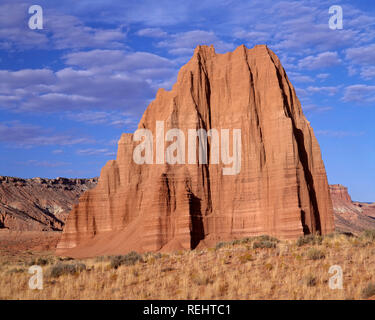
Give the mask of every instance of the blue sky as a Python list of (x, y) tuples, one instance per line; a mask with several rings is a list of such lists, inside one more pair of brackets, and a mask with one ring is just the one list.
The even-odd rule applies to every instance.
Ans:
[[(330, 183), (340, 183), (348, 186), (353, 199), (361, 201), (375, 201), (375, 4), (373, 0), (349, 1), (280, 1), (262, 0), (232, 1), (228, 0), (172, 1), (80, 0), (31, 2), (14, 0), (2, 0), (0, 4), (0, 142), (1, 152), (0, 175), (28, 177), (96, 177), (107, 160), (115, 158), (118, 140), (122, 132), (133, 132), (145, 109), (159, 87), (170, 89), (175, 80), (179, 68), (191, 58), (195, 46), (199, 44), (213, 44), (218, 53), (232, 51), (241, 43), (250, 48), (257, 44), (267, 44), (280, 58), (303, 106), (305, 114), (313, 127), (320, 144)], [(28, 8), (35, 4), (43, 6), (44, 30), (30, 30)], [(327, 12), (332, 4), (343, 7), (343, 30), (331, 30), (327, 24), (331, 15)]]

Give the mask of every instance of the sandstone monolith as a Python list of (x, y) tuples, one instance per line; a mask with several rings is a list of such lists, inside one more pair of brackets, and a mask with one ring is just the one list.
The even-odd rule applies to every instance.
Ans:
[[(119, 140), (117, 159), (108, 162), (102, 170), (97, 187), (85, 193), (70, 214), (57, 249), (57, 253), (78, 257), (125, 253), (129, 251), (168, 251), (180, 249), (193, 249), (212, 245), (219, 241), (265, 234), (281, 238), (294, 238), (311, 233), (328, 233), (334, 229), (332, 206), (325, 169), (317, 140), (309, 123), (303, 114), (299, 100), (277, 56), (265, 44), (249, 49), (242, 45), (233, 52), (218, 55), (212, 46), (198, 46), (189, 62), (180, 69), (177, 80), (170, 92), (161, 88), (144, 113), (137, 128), (153, 131), (154, 152), (156, 125), (157, 121), (164, 121), (164, 133), (169, 129), (178, 128), (188, 137), (188, 129), (218, 129), (241, 130), (241, 169), (238, 174), (224, 175), (222, 169), (228, 167), (221, 162), (213, 164), (209, 155), (208, 163), (184, 164), (157, 164), (155, 151), (153, 164), (136, 164), (133, 158), (133, 150), (141, 142), (133, 140), (133, 134), (123, 134)], [(213, 138), (209, 136), (207, 147), (208, 151)]]

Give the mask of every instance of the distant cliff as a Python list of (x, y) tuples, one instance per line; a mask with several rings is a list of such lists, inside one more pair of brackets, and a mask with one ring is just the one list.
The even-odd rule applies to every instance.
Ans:
[(68, 214), (82, 193), (94, 187), (97, 183), (97, 178), (87, 179), (71, 179), (63, 178), (49, 179), (39, 178), (25, 179), (13, 177), (0, 176), (0, 228), (6, 228), (11, 230), (30, 231), (43, 231), (62, 230)]
[(335, 227), (337, 231), (357, 233), (367, 229), (375, 229), (375, 203), (369, 203), (353, 202), (348, 192), (347, 187), (339, 184), (330, 185), (330, 192), (334, 211)]

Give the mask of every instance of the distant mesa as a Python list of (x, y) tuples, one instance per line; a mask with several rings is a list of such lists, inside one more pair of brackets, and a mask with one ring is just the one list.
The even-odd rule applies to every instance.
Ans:
[(348, 188), (339, 184), (330, 185), (330, 191), (333, 205), (335, 225), (337, 231), (346, 232), (357, 234), (368, 229), (375, 229), (375, 203), (369, 203), (353, 202), (348, 192)]
[(0, 176), (0, 228), (15, 231), (62, 231), (66, 219), (74, 204), (76, 204), (80, 195), (87, 190), (96, 186), (98, 178), (86, 179), (69, 179), (65, 178), (49, 179), (39, 177), (30, 179), (25, 179), (14, 177)]

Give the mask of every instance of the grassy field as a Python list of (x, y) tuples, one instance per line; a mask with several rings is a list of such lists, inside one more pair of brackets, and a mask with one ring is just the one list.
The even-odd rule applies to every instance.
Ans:
[[(375, 231), (365, 233), (358, 237), (351, 237), (336, 233), (325, 237), (313, 236), (302, 238), (297, 241), (282, 241), (266, 236), (238, 240), (226, 243), (218, 243), (215, 248), (198, 251), (182, 251), (166, 254), (155, 253), (143, 254), (132, 253), (123, 256), (101, 257), (79, 260), (57, 257), (47, 253), (35, 254), (29, 251), (10, 258), (6, 255), (0, 256), (0, 299), (367, 299), (375, 296)], [(29, 266), (36, 264), (43, 267), (43, 290), (31, 290), (28, 285), (29, 279), (32, 275), (28, 273)], [(330, 289), (329, 280), (333, 275), (328, 272), (332, 265), (339, 265), (343, 272), (343, 289)]]

